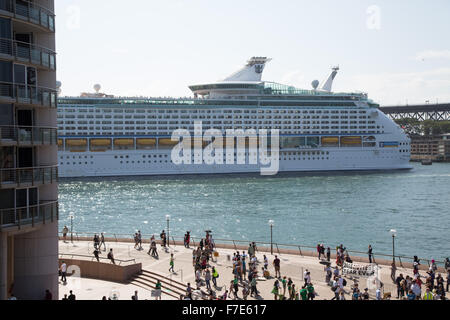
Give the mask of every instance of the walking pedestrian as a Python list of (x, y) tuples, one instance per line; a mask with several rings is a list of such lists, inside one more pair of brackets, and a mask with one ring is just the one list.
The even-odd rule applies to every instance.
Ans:
[(393, 282), (394, 283), (395, 283), (396, 277), (395, 278), (396, 274), (396, 270), (397, 270), (395, 262), (392, 262), (391, 267), (391, 278)]
[(64, 226), (62, 233), (63, 233), (63, 241), (66, 242), (66, 237), (69, 230), (67, 227), (68, 226)]
[(205, 278), (206, 288), (210, 290), (211, 288), (210, 282), (211, 280), (211, 273), (209, 269), (210, 268), (206, 269), (205, 273), (205, 277), (203, 278)]
[(280, 260), (277, 256), (276, 254), (275, 257), (275, 258), (273, 262), (273, 265), (275, 269), (275, 276), (276, 278), (278, 274), (278, 278), (281, 278), (280, 265)]
[(111, 248), (107, 256), (108, 259), (114, 264), (115, 264), (114, 256), (113, 251), (113, 249)]
[(322, 253), (320, 244), (317, 244), (316, 251), (317, 249), (318, 255), (318, 259), (321, 260), (321, 253)]
[(309, 283), (307, 286), (308, 300), (314, 300), (315, 297), (315, 293), (314, 288), (312, 284), (313, 283)]
[(250, 297), (251, 296), (255, 295), (253, 296), (257, 297), (258, 296), (257, 283), (256, 276), (253, 275), (250, 283), (251, 287)]
[(404, 281), (403, 274), (401, 274), (396, 278), (395, 282), (397, 287), (397, 299), (403, 298), (404, 294), (402, 284), (403, 279)]
[(328, 263), (329, 261), (330, 263), (331, 252), (330, 247), (327, 247), (327, 251), (326, 254)]
[(215, 287), (217, 287), (217, 279), (219, 276), (219, 275), (216, 269), (214, 268), (216, 267), (212, 267), (212, 281)]
[(67, 269), (67, 265), (63, 260), (60, 268), (61, 274), (61, 280), (64, 284), (65, 283), (67, 282), (66, 275)]
[(370, 245), (368, 246), (368, 250), (367, 254), (368, 252), (369, 263), (372, 263), (372, 255), (373, 257), (372, 250), (372, 246)]
[(104, 247), (104, 251), (106, 251), (106, 247), (104, 234), (102, 231), (100, 239), (100, 246), (99, 246), (101, 250), (102, 244)]
[(273, 295), (274, 293), (274, 300), (278, 300), (279, 292), (279, 281), (277, 280), (275, 280), (272, 291), (271, 292)]
[(287, 282), (287, 278), (285, 275), (281, 281), (282, 283), (283, 292), (283, 296), (287, 295), (286, 294)]
[(169, 271), (174, 272), (174, 260), (173, 253), (171, 253), (170, 262), (169, 261), (170, 266)]
[(100, 263), (99, 257), (99, 253), (100, 251), (96, 249), (95, 248), (93, 253), (98, 263), (99, 261)]
[(156, 299), (154, 300), (161, 300), (161, 297), (162, 285), (159, 279), (158, 279), (156, 284), (155, 285), (155, 293)]

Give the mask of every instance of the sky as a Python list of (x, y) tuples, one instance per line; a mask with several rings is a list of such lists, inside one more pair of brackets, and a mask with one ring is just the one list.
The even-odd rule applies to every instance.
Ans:
[(78, 95), (82, 92), (93, 92), (93, 84), (100, 83), (102, 92), (119, 96), (166, 96), (177, 97), (192, 96), (188, 85), (219, 81), (242, 67), (251, 56), (266, 56), (274, 59), (266, 66), (262, 79), (309, 89), (313, 80), (325, 81), (333, 65), (341, 67), (333, 85), (333, 92), (363, 91), (371, 98), (382, 105), (400, 105), (418, 103), (450, 102), (450, 0), (389, 0), (385, 1), (347, 0), (271, 0), (180, 0), (55, 0), (56, 19), (57, 78), (62, 82), (62, 95)]

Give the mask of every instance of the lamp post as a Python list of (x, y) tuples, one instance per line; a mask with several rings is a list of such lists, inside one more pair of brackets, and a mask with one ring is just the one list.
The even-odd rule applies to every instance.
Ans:
[(274, 222), (273, 220), (269, 220), (268, 222), (270, 227), (270, 236), (271, 242), (270, 240), (271, 246), (271, 253), (273, 256), (273, 228)]
[(393, 262), (395, 265), (395, 243), (396, 231), (395, 229), (391, 229), (390, 232), (392, 236), (392, 254)]
[(167, 227), (167, 241), (168, 241), (167, 243), (170, 248), (170, 240), (169, 233), (169, 229), (170, 215), (166, 215)]
[(73, 218), (74, 218), (72, 214), (70, 215), (71, 223), (71, 243), (73, 243)]

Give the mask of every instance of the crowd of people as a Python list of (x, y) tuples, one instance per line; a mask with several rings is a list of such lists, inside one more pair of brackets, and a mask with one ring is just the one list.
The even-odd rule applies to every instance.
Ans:
[[(416, 256), (414, 256), (413, 269), (413, 274), (412, 276), (400, 274), (394, 279), (397, 289), (397, 299), (414, 300), (422, 299), (425, 300), (445, 300), (450, 284), (450, 263), (449, 258), (446, 259), (445, 264), (445, 268), (447, 271), (446, 282), (440, 272), (437, 272), (437, 266), (434, 259), (433, 261), (432, 259), (425, 276), (419, 273), (420, 259)], [(425, 281), (422, 280), (423, 277)]]
[[(256, 255), (257, 250), (255, 242), (249, 244), (247, 251), (237, 251), (228, 257), (231, 264), (232, 280), (222, 286), (218, 286), (219, 273), (214, 264), (214, 259), (218, 254), (210, 231), (208, 229), (204, 238), (193, 244), (197, 246), (192, 251), (192, 261), (195, 277), (195, 290), (189, 282), (185, 293), (180, 299), (192, 299), (196, 298), (224, 300), (229, 299), (241, 299), (246, 300), (250, 297), (260, 298), (260, 293), (258, 289), (258, 280), (274, 280), (271, 292), (274, 300), (314, 300), (317, 295), (310, 273), (307, 269), (303, 275), (304, 282), (300, 284), (294, 282), (292, 278), (281, 274), (281, 262), (276, 254), (272, 263), (274, 273), (272, 277), (269, 270), (269, 260), (265, 254), (260, 262)], [(397, 299), (417, 300), (415, 299), (432, 300), (445, 299), (450, 286), (450, 262), (447, 257), (445, 264), (446, 279), (438, 272), (436, 262), (432, 259), (427, 272), (419, 274), (421, 263), (416, 255), (413, 262), (413, 275), (400, 274), (396, 276), (396, 266), (395, 261), (391, 266), (391, 277), (397, 289)], [(354, 300), (367, 300), (372, 298), (378, 300), (391, 298), (390, 294), (382, 295), (381, 290), (384, 284), (380, 282), (374, 296), (371, 297), (368, 288), (361, 289), (355, 281), (346, 292), (347, 280), (342, 273), (344, 262), (353, 263), (348, 251), (342, 244), (337, 247), (335, 253), (336, 258), (334, 268), (331, 263), (331, 247), (325, 247), (323, 243), (319, 243), (316, 248), (319, 261), (324, 264), (325, 282), (333, 293), (331, 300), (345, 300), (348, 295)], [(104, 234), (94, 236), (94, 255), (98, 262), (102, 247), (106, 251)], [(150, 239), (148, 254), (158, 260), (157, 242), (153, 234)], [(169, 254), (167, 235), (163, 229), (160, 235), (160, 245)], [(135, 249), (142, 250), (142, 235), (140, 230), (134, 234)], [(190, 231), (186, 231), (183, 241), (185, 248), (191, 248), (192, 242)], [(175, 273), (175, 259), (174, 254), (170, 253), (168, 272)], [(373, 248), (369, 244), (367, 254), (371, 264), (375, 263)], [(65, 282), (67, 266), (63, 263), (60, 270), (61, 280)], [(107, 256), (111, 263), (115, 263), (113, 249), (110, 249)]]

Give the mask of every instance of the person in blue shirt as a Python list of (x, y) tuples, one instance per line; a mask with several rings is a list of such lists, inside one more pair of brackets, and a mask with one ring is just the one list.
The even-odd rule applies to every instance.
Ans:
[(416, 296), (413, 292), (414, 291), (410, 290), (409, 291), (407, 295), (408, 300), (415, 300)]

